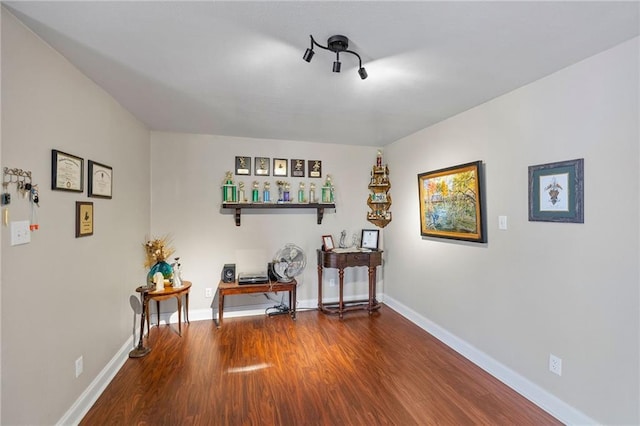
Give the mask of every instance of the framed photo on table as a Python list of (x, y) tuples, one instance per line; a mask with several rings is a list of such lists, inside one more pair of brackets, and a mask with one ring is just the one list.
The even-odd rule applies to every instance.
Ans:
[(57, 190), (79, 192), (83, 192), (83, 171), (84, 159), (58, 150), (52, 149), (52, 165), (51, 190)]
[(361, 247), (364, 248), (374, 250), (378, 250), (379, 238), (379, 230), (373, 229), (363, 229), (361, 237)]
[(324, 235), (322, 236), (323, 246), (323, 251), (330, 251), (334, 249), (334, 244), (333, 239), (331, 235)]
[(88, 196), (93, 197), (111, 199), (112, 197), (112, 184), (113, 172), (112, 167), (89, 160), (88, 163)]
[(574, 223), (584, 223), (584, 158), (566, 161), (537, 165), (529, 167), (529, 221), (565, 222)]

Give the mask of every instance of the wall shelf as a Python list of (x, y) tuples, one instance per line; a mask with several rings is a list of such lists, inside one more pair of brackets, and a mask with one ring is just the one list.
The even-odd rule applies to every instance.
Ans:
[(323, 219), (325, 209), (335, 209), (335, 203), (294, 203), (288, 202), (284, 203), (222, 203), (222, 209), (235, 209), (235, 220), (236, 226), (241, 226), (241, 213), (242, 209), (316, 209), (317, 213), (317, 224), (321, 224)]
[(368, 186), (370, 193), (366, 203), (371, 211), (367, 213), (367, 220), (378, 227), (383, 228), (391, 221), (392, 217), (389, 209), (392, 203), (391, 196), (389, 192), (391, 185), (389, 178), (389, 170), (387, 166), (376, 166), (372, 167), (370, 184)]

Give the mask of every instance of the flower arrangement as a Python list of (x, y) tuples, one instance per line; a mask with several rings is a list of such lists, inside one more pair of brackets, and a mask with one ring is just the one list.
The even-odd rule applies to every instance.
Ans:
[(146, 258), (144, 266), (149, 268), (158, 263), (159, 262), (164, 262), (176, 251), (170, 244), (170, 239), (167, 235), (162, 237), (157, 237), (146, 242), (143, 246), (145, 250)]

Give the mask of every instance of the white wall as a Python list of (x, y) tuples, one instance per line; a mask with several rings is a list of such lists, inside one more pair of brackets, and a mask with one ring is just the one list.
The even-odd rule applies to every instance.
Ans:
[[(149, 228), (149, 131), (109, 96), (21, 24), (6, 10), (2, 9), (2, 167), (29, 169), (40, 190), (39, 230), (31, 234), (31, 244), (11, 247), (9, 228), (1, 226), (2, 248), (2, 424), (11, 425), (55, 424), (61, 418), (133, 333), (134, 313), (129, 300), (145, 276), (142, 245)], [(73, 193), (51, 190), (51, 149), (57, 149), (85, 158), (85, 193)], [(86, 193), (87, 159), (113, 166), (113, 200), (87, 198)], [(94, 236), (75, 239), (75, 201), (92, 201), (94, 205)], [(28, 201), (19, 198), (14, 185), (11, 189), (13, 200), (9, 206), (11, 220), (29, 220)], [(84, 360), (84, 373), (76, 380), (74, 362), (81, 355)]]
[[(638, 42), (637, 38), (457, 116), (391, 144), (385, 151), (394, 173), (394, 220), (386, 230), (385, 295), (419, 314), (599, 422), (606, 424), (640, 424), (639, 283), (639, 220)], [(477, 244), (422, 238), (419, 231), (419, 212), (416, 174), (481, 159), (486, 165), (486, 211), (488, 222), (488, 244)], [(584, 157), (585, 173), (585, 224), (528, 222), (528, 166)], [(561, 378), (547, 371), (550, 352), (563, 359)], [(509, 230), (497, 230), (497, 215), (507, 215)]]
[[(192, 318), (212, 318), (211, 298), (205, 298), (205, 288), (217, 288), (224, 263), (237, 263), (246, 255), (265, 267), (282, 245), (290, 242), (300, 246), (307, 254), (307, 266), (303, 275), (299, 278), (298, 299), (300, 307), (317, 307), (317, 286), (316, 249), (320, 248), (322, 235), (332, 234), (337, 245), (341, 230), (347, 230), (349, 242), (353, 233), (360, 235), (361, 229), (374, 227), (366, 219), (368, 186), (371, 168), (376, 159), (376, 149), (371, 147), (332, 145), (304, 142), (151, 132), (152, 200), (151, 225), (153, 237), (170, 234), (183, 267), (183, 277), (193, 283), (190, 299)], [(311, 182), (315, 182), (317, 195), (327, 174), (331, 174), (336, 190), (336, 210), (326, 210), (322, 224), (318, 226), (315, 209), (243, 211), (240, 228), (235, 225), (233, 210), (221, 210), (222, 198), (221, 187), (226, 171), (234, 171), (235, 156), (246, 156), (257, 157), (316, 160), (322, 160), (322, 179), (285, 177), (292, 185), (292, 192), (297, 191), (299, 182), (304, 182), (307, 191)], [(224, 304), (229, 311), (261, 307), (274, 305), (262, 295), (227, 297)], [(346, 289), (345, 295), (363, 294), (367, 292), (367, 275), (365, 267), (346, 271), (345, 275), (353, 284)], [(247, 191), (254, 180), (259, 180), (261, 192), (265, 180), (271, 181), (271, 199), (277, 199), (276, 176), (257, 177), (251, 176), (234, 176), (236, 183), (243, 181)], [(161, 306), (161, 312), (175, 312), (175, 304), (165, 303)], [(337, 297), (337, 287), (331, 288), (326, 285), (327, 298)], [(328, 270), (324, 279), (337, 278), (336, 270)]]

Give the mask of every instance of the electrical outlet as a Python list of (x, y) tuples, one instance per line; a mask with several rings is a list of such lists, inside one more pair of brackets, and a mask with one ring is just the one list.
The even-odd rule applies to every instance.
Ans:
[(330, 279), (329, 281), (329, 285), (330, 287), (334, 287), (336, 286), (335, 279)]
[(212, 288), (205, 288), (205, 296), (206, 298), (210, 298), (213, 297), (212, 290)]
[(75, 377), (77, 378), (82, 374), (83, 370), (83, 358), (81, 355), (75, 362)]
[(551, 372), (560, 376), (562, 375), (562, 359), (550, 353), (549, 358), (549, 369)]

